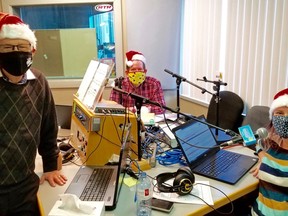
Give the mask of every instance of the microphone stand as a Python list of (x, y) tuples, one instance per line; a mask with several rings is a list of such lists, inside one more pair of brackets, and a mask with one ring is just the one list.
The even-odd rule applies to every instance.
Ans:
[(142, 157), (141, 142), (141, 108), (143, 104), (143, 99), (138, 97), (137, 98), (133, 98), (135, 99), (135, 103), (137, 116), (137, 128), (138, 136), (137, 134), (138, 144), (138, 161), (141, 161)]
[(180, 90), (180, 85), (182, 81), (185, 82), (189, 83), (191, 85), (200, 89), (202, 94), (206, 93), (204, 92), (208, 92), (208, 93), (213, 95), (214, 94), (201, 87), (189, 81), (185, 78), (179, 75), (174, 73), (171, 71), (167, 69), (164, 69), (164, 71), (171, 75), (173, 76), (171, 77), (176, 77), (177, 93), (177, 119), (179, 119), (180, 112), (179, 114), (180, 108), (180, 93), (179, 88)]
[[(213, 125), (207, 122), (202, 121), (197, 118), (193, 116), (182, 113), (181, 112), (168, 107), (163, 105), (162, 107), (158, 102), (157, 102), (149, 100), (149, 99), (137, 94), (133, 93), (129, 93), (118, 88), (116, 88), (114, 86), (113, 90), (117, 91), (123, 94), (125, 94), (135, 99), (136, 100), (140, 100), (144, 103), (151, 104), (162, 108), (166, 110), (168, 110), (174, 113), (178, 113), (178, 112), (185, 117), (202, 123), (207, 125), (210, 127), (212, 127), (222, 131), (231, 136), (235, 136), (236, 134), (235, 132), (229, 129), (225, 129), (221, 128), (218, 126)], [(140, 149), (140, 153), (141, 151), (141, 145), (140, 145), (138, 140), (138, 151)], [(139, 149), (139, 145), (140, 147)], [(141, 141), (140, 143), (141, 144)], [(138, 153), (139, 155), (139, 152)]]
[[(199, 79), (196, 80), (201, 81), (212, 83), (216, 85), (212, 89), (216, 91), (215, 97), (216, 107), (216, 125), (218, 128), (219, 124), (219, 103), (221, 99), (219, 95), (220, 89), (220, 85), (222, 85), (226, 86), (228, 84), (221, 81), (222, 80), (214, 81), (207, 80), (207, 79), (204, 75), (203, 80)], [(218, 130), (216, 127), (215, 132), (216, 137), (218, 137)]]

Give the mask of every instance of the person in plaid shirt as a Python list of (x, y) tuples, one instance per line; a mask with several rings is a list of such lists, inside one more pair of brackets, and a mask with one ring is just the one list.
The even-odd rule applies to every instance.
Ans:
[[(150, 104), (143, 104), (141, 109), (141, 111), (144, 105), (149, 112), (157, 114), (162, 114), (165, 110), (161, 107), (166, 105), (163, 90), (160, 81), (155, 78), (146, 75), (147, 71), (146, 66), (146, 60), (143, 54), (132, 50), (126, 53), (126, 77), (119, 78), (115, 81), (115, 85), (128, 93), (132, 93), (143, 96), (151, 101), (155, 102), (159, 104), (159, 106), (154, 105)], [(135, 103), (135, 99), (127, 95), (122, 94), (113, 89), (110, 95), (110, 100), (114, 101), (126, 107), (129, 107), (131, 111), (136, 112)]]

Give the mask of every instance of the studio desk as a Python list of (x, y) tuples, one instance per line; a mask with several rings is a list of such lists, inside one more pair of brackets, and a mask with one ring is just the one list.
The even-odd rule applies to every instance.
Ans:
[[(215, 187), (222, 191), (233, 201), (257, 189), (258, 185), (258, 180), (250, 173), (246, 173), (235, 185), (231, 185), (207, 178), (199, 175), (195, 175), (195, 181), (209, 181), (210, 185)], [(75, 175), (79, 168), (80, 167), (70, 163), (62, 166), (62, 172), (68, 179), (67, 183), (63, 186), (51, 187), (47, 181), (46, 181), (40, 186), (38, 195), (43, 207), (45, 215), (48, 215), (55, 203), (59, 198), (58, 194), (63, 194)], [(123, 184), (116, 209), (112, 211), (106, 211), (104, 215), (111, 216), (134, 216), (136, 213), (136, 206), (134, 202), (135, 186), (129, 188), (127, 185)], [(153, 216), (158, 216), (173, 215), (177, 216), (188, 215), (204, 215), (212, 211), (212, 208), (204, 204), (190, 204), (174, 203), (174, 207), (170, 213), (170, 214), (154, 210), (152, 211)], [(163, 172), (175, 172), (180, 167), (179, 165), (163, 166), (157, 163), (156, 167), (146, 171), (148, 175), (154, 177)], [(214, 203), (214, 208), (219, 208), (229, 203), (228, 199), (220, 192), (211, 188), (211, 191)], [(253, 156), (253, 151), (247, 147), (239, 146), (230, 147), (229, 150)], [(36, 172), (40, 177), (42, 173), (42, 160), (39, 155), (36, 160)]]

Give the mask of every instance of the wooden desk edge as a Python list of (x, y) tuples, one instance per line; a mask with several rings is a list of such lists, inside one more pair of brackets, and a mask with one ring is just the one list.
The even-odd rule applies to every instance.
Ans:
[[(254, 182), (256, 183), (250, 185), (249, 187), (245, 188), (245, 190), (239, 192), (239, 191), (230, 195), (229, 198), (232, 201), (234, 201), (239, 198), (257, 189), (258, 187), (258, 182)], [(210, 207), (206, 205), (202, 205), (204, 206), (200, 208), (192, 213), (191, 213), (186, 216), (204, 215), (214, 210)], [(225, 205), (229, 203), (230, 203), (228, 199), (225, 197), (221, 199), (216, 201), (213, 206), (213, 208), (217, 209), (224, 206)]]

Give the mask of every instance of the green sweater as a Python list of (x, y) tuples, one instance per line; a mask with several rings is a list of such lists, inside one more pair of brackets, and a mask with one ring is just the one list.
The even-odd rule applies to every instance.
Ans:
[(26, 72), (33, 76), (28, 76), (27, 83), (20, 85), (15, 85), (4, 80), (3, 77), (0, 77), (0, 186), (11, 185), (22, 181), (34, 172), (35, 166), (35, 160), (38, 148), (39, 153), (42, 157), (43, 163), (43, 172), (53, 171), (57, 169), (57, 160), (59, 152), (57, 145), (57, 134), (58, 130), (55, 106), (52, 94), (46, 79), (41, 72), (32, 69)]

